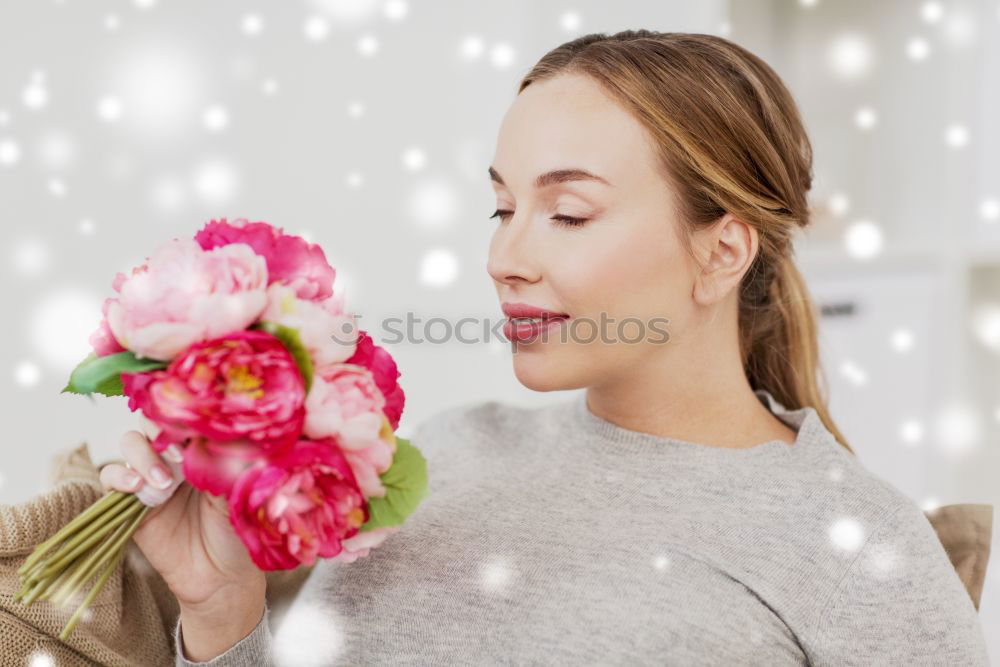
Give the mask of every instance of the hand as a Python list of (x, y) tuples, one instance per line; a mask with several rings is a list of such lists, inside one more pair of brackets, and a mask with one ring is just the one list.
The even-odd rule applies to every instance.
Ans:
[[(165, 502), (149, 510), (132, 537), (151, 565), (161, 576), (178, 601), (182, 615), (209, 621), (216, 616), (220, 622), (232, 622), (234, 609), (243, 610), (259, 619), (262, 613), (266, 588), (266, 576), (252, 561), (245, 546), (235, 532), (228, 518), (228, 505), (224, 498), (201, 492), (184, 481)], [(121, 449), (128, 467), (119, 463), (106, 464), (100, 471), (100, 481), (105, 491), (113, 489), (135, 493), (145, 485), (161, 488), (169, 485), (172, 477), (171, 466), (153, 448), (148, 438), (138, 431), (129, 431), (121, 439)], [(167, 476), (167, 484), (155, 485), (153, 471), (158, 468)]]

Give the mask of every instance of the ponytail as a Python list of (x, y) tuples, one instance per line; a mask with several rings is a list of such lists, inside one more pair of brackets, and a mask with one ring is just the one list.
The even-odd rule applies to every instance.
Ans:
[(770, 263), (758, 253), (757, 270), (750, 273), (743, 285), (740, 310), (740, 350), (745, 372), (753, 389), (766, 389), (781, 404), (791, 410), (812, 405), (826, 428), (847, 451), (854, 452), (832, 419), (827, 408), (827, 381), (819, 359), (817, 318), (814, 305), (804, 280), (791, 255), (785, 254)]

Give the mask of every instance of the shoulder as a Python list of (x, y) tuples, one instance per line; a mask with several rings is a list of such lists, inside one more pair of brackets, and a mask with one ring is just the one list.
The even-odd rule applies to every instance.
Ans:
[(988, 665), (985, 640), (978, 615), (970, 597), (925, 515), (914, 503), (903, 503), (869, 534), (835, 589), (818, 611), (808, 640), (817, 664), (876, 664), (891, 656), (902, 664), (945, 664)]
[(825, 509), (864, 520), (870, 529), (872, 523), (877, 524), (905, 506), (914, 509), (913, 501), (898, 488), (868, 468), (864, 463), (864, 447), (859, 448), (860, 455), (850, 451), (841, 444), (823, 421), (815, 407), (807, 406), (791, 410), (774, 399), (770, 392), (759, 389), (754, 392), (774, 415), (797, 430), (796, 446), (781, 463), (782, 475), (798, 486), (793, 492), (799, 497), (808, 501), (803, 508), (813, 512)]
[(917, 502), (898, 487), (870, 469), (858, 458), (838, 445), (832, 445), (829, 452), (812, 471), (801, 475), (801, 495), (813, 499), (802, 508), (821, 518), (826, 527), (827, 547), (832, 545), (841, 556), (837, 560), (842, 567), (863, 568), (871, 564), (877, 570), (879, 563), (888, 568), (896, 553), (907, 553), (909, 567), (950, 568), (950, 561), (932, 525)]
[(828, 548), (832, 548), (839, 565), (828, 589), (818, 598), (810, 633), (817, 662), (852, 660), (877, 662), (888, 655), (906, 657), (915, 662), (934, 656), (944, 664), (986, 664), (984, 641), (975, 606), (927, 516), (917, 503), (891, 484), (870, 471), (851, 455), (832, 459), (842, 466), (837, 483), (827, 479), (823, 503), (826, 507)]
[(831, 516), (850, 519), (859, 523), (865, 535), (895, 515), (895, 521), (926, 522), (922, 512), (913, 499), (895, 485), (869, 468), (864, 462), (863, 447), (858, 455), (844, 448), (822, 423), (817, 413), (811, 408), (795, 411), (801, 421), (800, 436), (802, 450), (787, 458), (783, 473), (790, 482), (798, 487), (793, 494), (805, 502), (797, 508), (827, 519)]

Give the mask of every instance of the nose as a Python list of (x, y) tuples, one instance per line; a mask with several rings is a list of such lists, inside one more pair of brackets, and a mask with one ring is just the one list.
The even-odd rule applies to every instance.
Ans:
[(497, 283), (512, 284), (536, 282), (540, 276), (537, 257), (537, 247), (533, 253), (530, 219), (518, 219), (516, 214), (505, 223), (501, 223), (496, 229), (491, 240), (487, 265), (487, 271)]

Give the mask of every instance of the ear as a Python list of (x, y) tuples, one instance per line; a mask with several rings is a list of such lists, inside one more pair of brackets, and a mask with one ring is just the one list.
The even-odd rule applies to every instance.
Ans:
[(749, 268), (758, 248), (758, 234), (755, 228), (727, 212), (713, 225), (697, 233), (696, 241), (700, 246), (703, 265), (695, 279), (692, 296), (699, 305), (710, 306), (724, 299), (732, 290), (737, 289), (743, 276)]

